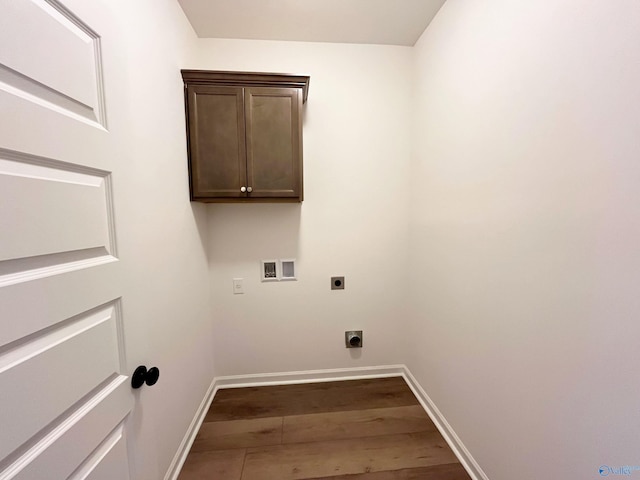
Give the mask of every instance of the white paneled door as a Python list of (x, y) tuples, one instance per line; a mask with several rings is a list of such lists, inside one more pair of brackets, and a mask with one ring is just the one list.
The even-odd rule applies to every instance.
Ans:
[(108, 14), (100, 11), (101, 2), (81, 0), (1, 0), (0, 5), (0, 480), (130, 479), (130, 449), (127, 424), (134, 402), (126, 370), (120, 289), (122, 263), (118, 258), (113, 202), (112, 174), (121, 166), (109, 112), (110, 92), (105, 78), (116, 77), (105, 60), (109, 30), (115, 31)]

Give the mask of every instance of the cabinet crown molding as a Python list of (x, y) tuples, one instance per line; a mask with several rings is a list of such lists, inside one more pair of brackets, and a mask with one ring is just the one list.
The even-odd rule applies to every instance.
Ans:
[(194, 85), (239, 86), (256, 87), (302, 88), (303, 96), (303, 104), (307, 101), (310, 77), (303, 75), (272, 73), (199, 70), (181, 70), (182, 77), (185, 84)]

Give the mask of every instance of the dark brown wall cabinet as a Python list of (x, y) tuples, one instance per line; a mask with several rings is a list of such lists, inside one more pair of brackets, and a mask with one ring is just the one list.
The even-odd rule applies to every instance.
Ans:
[(309, 76), (258, 73), (182, 70), (185, 92), (191, 200), (209, 202), (300, 202), (303, 198), (302, 144), (302, 105), (307, 99)]

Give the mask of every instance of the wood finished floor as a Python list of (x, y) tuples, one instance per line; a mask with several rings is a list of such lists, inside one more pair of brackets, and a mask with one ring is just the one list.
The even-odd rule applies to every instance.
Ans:
[(184, 465), (178, 480), (471, 480), (401, 377), (394, 378), (221, 390), (217, 392)]

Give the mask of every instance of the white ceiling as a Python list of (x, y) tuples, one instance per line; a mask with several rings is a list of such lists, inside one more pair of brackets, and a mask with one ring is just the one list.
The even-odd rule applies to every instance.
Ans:
[(323, 42), (402, 45), (413, 46), (442, 5), (446, 0), (178, 0), (199, 37)]

